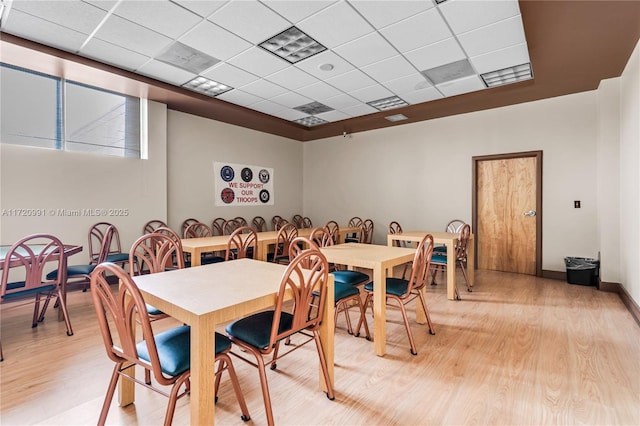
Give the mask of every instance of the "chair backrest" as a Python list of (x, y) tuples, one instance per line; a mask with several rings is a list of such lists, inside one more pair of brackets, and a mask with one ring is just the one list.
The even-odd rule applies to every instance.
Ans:
[(326, 227), (320, 227), (312, 230), (309, 239), (313, 242), (319, 247), (325, 247), (333, 245), (334, 241), (332, 235)]
[(235, 219), (228, 219), (230, 220), (226, 220), (223, 226), (223, 235), (231, 235), (235, 230), (241, 226), (239, 221)]
[[(391, 221), (389, 225), (389, 233), (392, 234), (402, 233), (403, 231), (401, 225), (396, 221)], [(400, 247), (406, 247), (406, 242), (404, 241), (394, 240), (393, 242), (393, 246)]]
[(298, 230), (293, 223), (285, 223), (279, 230), (276, 239), (275, 251), (273, 259), (274, 259), (274, 262), (278, 262), (278, 258), (283, 256), (287, 256), (289, 252), (289, 248), (292, 240), (298, 236)]
[(303, 226), (303, 216), (299, 214), (295, 214), (292, 218), (291, 223), (292, 223), (298, 228), (302, 228)]
[(238, 226), (248, 226), (248, 222), (242, 217), (238, 216), (233, 219), (240, 225)]
[(256, 232), (250, 226), (244, 226), (238, 228), (231, 234), (227, 244), (225, 260), (231, 260), (245, 258), (252, 254), (253, 259), (258, 257), (257, 252), (258, 249)]
[[(5, 295), (40, 288), (48, 284), (59, 285), (60, 277), (64, 276), (64, 246), (58, 238), (47, 234), (34, 234), (22, 238), (11, 246), (5, 255), (2, 271), (0, 296), (0, 300), (4, 300)], [(53, 266), (53, 262), (57, 271), (55, 280), (43, 283), (44, 268), (47, 268), (47, 273)], [(15, 285), (6, 286), (10, 282)]]
[(214, 219), (211, 226), (212, 231), (214, 236), (217, 235), (224, 235), (224, 224), (226, 221), (226, 219), (219, 217), (215, 219)]
[(272, 217), (271, 222), (273, 227), (274, 228), (272, 229), (277, 231), (279, 229), (275, 226), (284, 218), (280, 217), (282, 216), (276, 215)]
[(363, 222), (363, 220), (359, 217), (353, 217), (349, 220), (348, 225), (350, 227), (360, 227), (360, 226)]
[(445, 231), (451, 233), (459, 233), (461, 229), (465, 224), (465, 222), (461, 220), (457, 219), (454, 219), (447, 224)]
[(196, 219), (192, 218), (190, 218), (185, 220), (184, 220), (181, 226), (181, 231), (183, 236), (185, 232), (185, 231), (189, 225), (196, 223), (200, 223), (200, 221)]
[(280, 218), (274, 225), (274, 230), (278, 231), (285, 225), (291, 223), (286, 220), (287, 219)]
[[(309, 239), (300, 237), (294, 240), (297, 247), (299, 241), (309, 248), (301, 251), (293, 258), (284, 273), (281, 282), (274, 311), (273, 323), (270, 338), (269, 350), (273, 349), (277, 342), (301, 330), (315, 331), (320, 325), (324, 310), (329, 267), (326, 259), (317, 247)], [(288, 312), (293, 316), (291, 328), (285, 329), (280, 329), (280, 319), (284, 311)], [(285, 300), (288, 293), (292, 296), (292, 303)], [(285, 305), (291, 308), (284, 309)]]
[(371, 244), (373, 239), (374, 231), (374, 224), (372, 220), (370, 219), (366, 219), (363, 223), (362, 225), (363, 229), (362, 235), (361, 242), (367, 244)]
[(261, 216), (257, 216), (252, 219), (252, 226), (256, 232), (264, 232), (267, 230), (266, 223), (265, 219)]
[(335, 244), (337, 244), (339, 240), (339, 226), (337, 222), (332, 220), (326, 223), (325, 227), (329, 232), (331, 234)]
[(434, 246), (432, 234), (426, 234), (418, 244), (412, 265), (411, 274), (409, 278), (409, 283), (406, 292), (402, 297), (403, 298), (409, 296), (412, 290), (420, 289), (426, 285), (430, 268), (431, 259)]
[(470, 236), (470, 224), (465, 224), (461, 227), (458, 240), (458, 244), (456, 246), (456, 260), (466, 260), (467, 252), (467, 247)]
[[(142, 366), (147, 369), (152, 371), (157, 382), (162, 385), (169, 385), (174, 382), (173, 378), (164, 376), (162, 372), (155, 341), (145, 302), (138, 288), (132, 278), (121, 267), (109, 262), (98, 265), (91, 274), (91, 293), (106, 351), (109, 358), (116, 363), (128, 361)], [(147, 347), (149, 362), (139, 358), (136, 346), (135, 329), (139, 328)], [(120, 284), (117, 290), (113, 292), (107, 280), (107, 275), (113, 275), (119, 280)]]
[(112, 228), (112, 235), (109, 241), (109, 244), (107, 254), (117, 253), (121, 253), (121, 245), (118, 231), (117, 230), (114, 225), (106, 222), (99, 222), (90, 227), (88, 236), (89, 246), (89, 252), (90, 264), (102, 263), (97, 260), (103, 248), (103, 244), (108, 230)]
[(155, 273), (165, 271), (167, 268), (172, 269), (176, 268), (180, 269), (185, 268), (184, 257), (180, 240), (176, 241), (172, 236), (158, 232), (154, 232), (142, 236), (135, 241), (132, 246), (129, 253), (129, 260), (130, 276), (139, 275), (145, 273)]
[(312, 220), (308, 217), (304, 217), (302, 221), (302, 228), (311, 228), (313, 227)]
[(188, 226), (184, 231), (184, 235), (182, 236), (186, 239), (188, 238), (192, 238), (211, 237), (213, 234), (211, 228), (207, 225), (198, 221), (197, 223), (193, 223)]
[(143, 235), (146, 234), (154, 232), (155, 229), (161, 227), (167, 227), (167, 224), (160, 220), (149, 220), (143, 227)]

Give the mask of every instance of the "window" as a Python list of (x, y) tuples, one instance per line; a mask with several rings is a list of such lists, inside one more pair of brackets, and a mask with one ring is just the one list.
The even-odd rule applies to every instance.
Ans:
[(8, 65), (2, 64), (0, 71), (0, 84), (3, 88), (1, 100), (0, 119), (2, 125), (1, 142), (6, 143), (116, 156), (141, 158), (141, 99), (97, 88)]

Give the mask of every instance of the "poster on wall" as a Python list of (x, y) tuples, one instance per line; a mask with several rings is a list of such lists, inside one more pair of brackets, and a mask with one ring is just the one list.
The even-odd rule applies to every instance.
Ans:
[(215, 206), (247, 206), (274, 205), (273, 182), (273, 169), (264, 167), (256, 166), (235, 164), (219, 162), (214, 162), (215, 190)]

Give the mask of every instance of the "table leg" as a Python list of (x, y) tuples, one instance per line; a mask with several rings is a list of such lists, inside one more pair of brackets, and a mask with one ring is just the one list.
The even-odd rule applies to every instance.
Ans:
[(199, 250), (193, 250), (195, 251), (191, 252), (191, 266), (200, 266), (201, 264), (201, 254)]
[[(416, 322), (419, 324), (424, 324), (427, 322), (426, 318), (426, 314), (423, 308), (422, 304), (419, 299), (416, 299)], [(426, 297), (426, 289), (424, 286), (423, 288), (419, 290), (423, 295), (423, 297)]]
[(471, 288), (475, 283), (475, 245), (473, 239), (470, 239), (467, 246), (467, 259), (466, 270), (469, 281)]
[[(119, 379), (118, 394), (118, 401), (119, 405), (123, 407), (128, 405), (134, 403), (135, 399), (135, 383), (131, 380), (122, 377)], [(135, 367), (136, 366), (132, 365), (125, 370), (123, 370), (125, 374), (131, 377), (135, 377)], [(136, 332), (136, 322), (134, 321), (131, 327), (134, 336)], [(128, 301), (131, 297), (127, 294), (126, 297)]]
[(386, 351), (386, 283), (384, 266), (380, 265), (373, 269), (374, 294), (373, 299), (374, 323), (374, 343), (375, 351), (378, 356), (384, 356)]
[(456, 279), (455, 274), (456, 270), (455, 251), (455, 246), (457, 243), (457, 239), (446, 245), (447, 253), (447, 298), (450, 300), (455, 300), (456, 284)]
[(190, 405), (191, 413), (190, 424), (207, 425), (214, 425), (215, 407), (214, 403), (215, 395), (214, 379), (215, 377), (215, 340), (214, 335), (215, 325), (212, 320), (200, 317), (194, 324), (191, 324), (191, 357), (190, 361), (191, 372)]
[[(335, 333), (334, 302), (334, 284), (333, 275), (329, 274), (329, 279), (325, 302), (325, 307), (319, 332), (326, 361), (330, 380), (333, 388), (335, 383), (334, 374), (334, 339)], [(319, 380), (321, 389), (326, 392), (327, 391), (321, 367), (319, 369)]]

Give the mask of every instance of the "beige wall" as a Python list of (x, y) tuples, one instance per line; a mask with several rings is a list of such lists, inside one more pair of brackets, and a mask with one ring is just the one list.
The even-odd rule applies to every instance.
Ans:
[[(383, 244), (389, 221), (398, 220), (405, 229), (443, 229), (448, 221), (455, 218), (471, 222), (472, 156), (539, 150), (543, 150), (543, 269), (564, 271), (564, 256), (596, 257), (598, 253), (596, 182), (597, 97), (594, 91), (578, 94), (440, 119), (305, 143), (304, 148), (304, 212), (321, 221), (336, 219), (343, 224), (352, 215), (372, 218), (376, 224), (375, 241)], [(582, 201), (582, 209), (573, 209), (573, 200)]]
[[(290, 219), (295, 213), (302, 213), (302, 143), (293, 140), (170, 110), (168, 114), (168, 213), (169, 225), (176, 230), (180, 229), (182, 221), (192, 217), (209, 224), (217, 217), (230, 218), (241, 216), (250, 221), (255, 216), (263, 216), (269, 226), (272, 216), (277, 215)], [(214, 161), (269, 167), (274, 169), (274, 205), (245, 207), (229, 206), (215, 207), (214, 180), (213, 165)]]
[[(119, 229), (124, 250), (128, 250), (133, 242), (141, 233), (143, 224), (151, 218), (166, 219), (167, 192), (166, 167), (166, 105), (151, 102), (149, 106), (149, 160), (75, 153), (0, 144), (0, 209), (41, 209), (45, 211), (45, 216), (2, 216), (0, 226), (0, 243), (9, 245), (27, 234), (43, 232), (57, 235), (64, 243), (85, 245), (84, 252), (70, 258), (71, 265), (88, 262), (87, 235), (89, 227), (96, 222), (105, 221), (112, 223)], [(129, 209), (126, 216), (101, 215), (97, 216), (63, 216), (57, 209)]]

